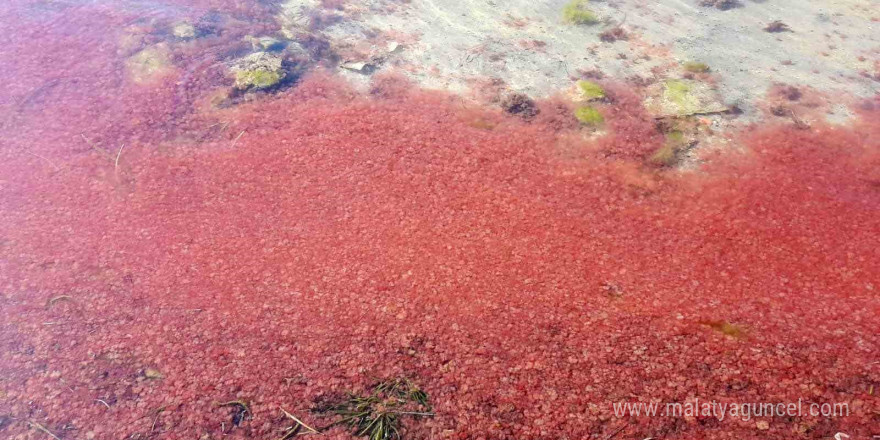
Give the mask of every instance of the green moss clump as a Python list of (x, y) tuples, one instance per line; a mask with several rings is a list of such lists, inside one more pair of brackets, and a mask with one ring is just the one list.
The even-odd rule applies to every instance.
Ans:
[(606, 96), (605, 89), (598, 84), (593, 82), (584, 80), (577, 81), (577, 85), (582, 94), (582, 96), (588, 100), (592, 100), (601, 99)]
[(705, 73), (709, 71), (710, 67), (706, 64), (701, 62), (697, 62), (691, 61), (692, 62), (687, 62), (683, 64), (683, 69), (688, 72), (693, 73)]
[(604, 122), (604, 118), (600, 112), (593, 107), (589, 106), (583, 106), (575, 110), (574, 115), (582, 124), (592, 126), (601, 126)]
[(573, 0), (564, 6), (562, 11), (563, 21), (568, 24), (582, 25), (587, 24), (595, 24), (599, 22), (598, 17), (586, 7), (588, 0)]
[(273, 71), (259, 70), (244, 70), (236, 72), (236, 86), (241, 89), (263, 89), (271, 87), (277, 84), (281, 81), (281, 74)]

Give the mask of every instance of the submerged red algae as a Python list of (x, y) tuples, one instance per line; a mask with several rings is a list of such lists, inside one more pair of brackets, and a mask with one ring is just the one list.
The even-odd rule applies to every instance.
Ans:
[[(17, 67), (3, 66), (5, 124), (0, 166), (0, 287), (0, 435), (9, 438), (39, 438), (36, 423), (62, 438), (278, 438), (288, 425), (279, 406), (318, 426), (322, 420), (308, 409), (325, 395), (366, 389), (376, 378), (409, 377), (430, 395), (436, 417), (406, 422), (406, 438), (832, 438), (838, 431), (865, 438), (878, 427), (878, 252), (878, 113), (867, 110), (862, 124), (846, 129), (768, 127), (743, 138), (749, 152), (716, 158), (704, 172), (683, 176), (642, 167), (632, 158), (656, 138), (643, 116), (621, 114), (610, 156), (560, 142), (554, 121), (506, 122), (490, 131), (469, 126), (448, 98), (416, 92), (364, 98), (320, 74), (279, 96), (225, 110), (188, 111), (198, 100), (180, 95), (180, 73), (146, 88), (120, 80), (119, 60), (105, 51), (88, 52), (101, 35), (78, 34), (51, 50), (70, 61), (66, 75), (53, 84), (49, 73), (16, 74), (39, 64), (39, 55), (27, 53), (32, 40), (13, 41), (0, 50), (17, 55)], [(615, 417), (613, 402), (681, 402), (695, 399), (725, 402), (846, 402), (847, 417), (716, 418), (712, 417)], [(247, 400), (254, 417), (233, 428), (231, 410), (216, 403)], [(349, 439), (342, 427), (326, 435)]]

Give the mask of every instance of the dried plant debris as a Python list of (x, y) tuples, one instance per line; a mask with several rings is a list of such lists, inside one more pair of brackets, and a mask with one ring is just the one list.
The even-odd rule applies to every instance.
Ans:
[(747, 329), (743, 326), (739, 324), (729, 322), (725, 320), (705, 320), (698, 323), (708, 326), (712, 329), (732, 338), (739, 339), (745, 337), (747, 334)]
[(628, 40), (629, 36), (627, 32), (620, 26), (615, 26), (602, 31), (599, 35), (600, 41), (611, 43), (611, 42), (622, 41)]
[(280, 407), (280, 409), (285, 417), (293, 421), (294, 425), (286, 429), (285, 433), (280, 440), (287, 440), (299, 435), (314, 434), (320, 434), (319, 430), (311, 427), (289, 412)]
[(706, 73), (710, 71), (710, 67), (706, 63), (693, 61), (688, 61), (690, 62), (685, 62), (682, 66), (685, 71), (689, 73), (695, 74), (700, 73)]
[(220, 403), (217, 406), (224, 407), (228, 407), (232, 408), (232, 422), (233, 426), (239, 426), (242, 422), (251, 418), (251, 411), (247, 402), (242, 399)]
[(792, 32), (789, 26), (783, 22), (779, 20), (775, 20), (767, 25), (764, 29), (764, 31), (772, 33), (788, 32)]
[(537, 115), (539, 111), (534, 100), (533, 100), (526, 95), (521, 93), (512, 93), (505, 96), (501, 99), (500, 104), (503, 110), (508, 113), (522, 117), (524, 119), (530, 119)]
[(804, 95), (799, 88), (792, 86), (785, 86), (781, 91), (782, 96), (783, 96), (790, 101), (798, 101)]
[(371, 440), (389, 440), (400, 439), (401, 422), (403, 417), (429, 417), (433, 416), (427, 394), (408, 379), (392, 379), (373, 386), (371, 392), (366, 396), (350, 394), (342, 400), (331, 405), (322, 404), (322, 408), (340, 418), (324, 429), (337, 425), (344, 425), (350, 427), (355, 435), (365, 437)]
[(737, 0), (700, 0), (700, 6), (707, 7), (713, 7), (720, 10), (728, 10), (742, 6), (741, 2)]

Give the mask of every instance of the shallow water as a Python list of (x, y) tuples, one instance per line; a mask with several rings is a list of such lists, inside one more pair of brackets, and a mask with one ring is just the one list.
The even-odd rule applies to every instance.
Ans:
[[(659, 71), (653, 81), (572, 71), (571, 87), (549, 96), (525, 97), (515, 84), (475, 77), (471, 89), (427, 89), (424, 73), (389, 55), (425, 50), (418, 38), (379, 28), (364, 48), (339, 38), (368, 13), (420, 15), (420, 2), (322, 2), (293, 29), (276, 3), (202, 0), (140, 2), (12, 0), (0, 5), (0, 293), (0, 438), (157, 439), (282, 438), (298, 425), (282, 409), (331, 438), (353, 438), (361, 434), (325, 408), (349, 394), (368, 395), (378, 383), (404, 377), (427, 394), (431, 408), (410, 404), (399, 419), (402, 438), (823, 438), (866, 438), (878, 432), (878, 316), (880, 205), (880, 97), (865, 92), (873, 80), (862, 76), (843, 93), (798, 85), (774, 84), (745, 108), (664, 114), (656, 100), (684, 88), (687, 105), (711, 106), (724, 72)], [(804, 403), (803, 414), (719, 417), (717, 413), (670, 416), (616, 415), (615, 403)], [(810, 404), (844, 405), (847, 414), (809, 414)], [(578, 79), (600, 87), (602, 98), (580, 97)], [(577, 109), (589, 106), (603, 121), (577, 120)], [(353, 70), (357, 53), (374, 65)], [(842, 105), (849, 116), (841, 121), (828, 117)], [(251, 55), (262, 51), (258, 75)]]

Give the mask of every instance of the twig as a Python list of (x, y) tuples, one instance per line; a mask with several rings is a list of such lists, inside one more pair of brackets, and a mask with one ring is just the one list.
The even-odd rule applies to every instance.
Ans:
[(51, 437), (56, 440), (61, 440), (61, 439), (50, 431), (45, 427), (42, 425), (38, 423), (29, 421), (28, 423), (31, 427), (36, 429), (50, 436)]
[(84, 141), (92, 148), (111, 160), (113, 160), (113, 158), (110, 154), (110, 153), (94, 144), (89, 139), (88, 140), (82, 132), (81, 136)]
[(315, 429), (306, 424), (290, 413), (283, 409), (284, 408), (279, 407), (284, 414), (289, 418), (293, 420), (298, 424), (305, 428), (313, 433), (318, 434), (318, 430)]
[(675, 119), (684, 118), (692, 116), (699, 116), (720, 115), (729, 114), (735, 110), (728, 108), (723, 110), (711, 111), (704, 111), (691, 113), (684, 115), (668, 115), (654, 116), (654, 120), (669, 119)]
[(612, 433), (611, 435), (607, 436), (605, 440), (610, 440), (617, 436), (618, 434), (626, 428), (626, 425), (623, 426)]
[(239, 139), (244, 135), (246, 131), (244, 129), (234, 140), (231, 147), (234, 148)]
[(114, 171), (117, 171), (118, 169), (118, 163), (122, 152), (125, 146), (124, 142), (119, 149), (115, 159), (114, 166)]
[(151, 426), (150, 433), (152, 433), (155, 431), (155, 427), (159, 417), (160, 417), (161, 413), (165, 411), (166, 406), (162, 406), (156, 410), (156, 414)]
[(47, 158), (43, 156), (33, 153), (29, 151), (25, 151), (26, 153), (41, 159), (45, 161), (51, 165), (57, 170), (61, 169), (53, 162)]
[(95, 401), (99, 402), (104, 405), (109, 409), (112, 407), (105, 401), (101, 399), (95, 399)]
[(61, 295), (49, 299), (46, 304), (46, 307), (48, 307), (59, 301), (68, 301), (73, 302), (73, 298), (71, 296), (67, 295)]

